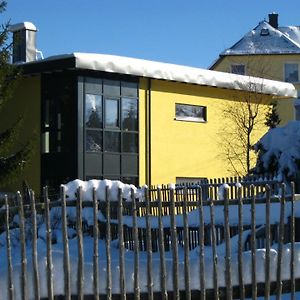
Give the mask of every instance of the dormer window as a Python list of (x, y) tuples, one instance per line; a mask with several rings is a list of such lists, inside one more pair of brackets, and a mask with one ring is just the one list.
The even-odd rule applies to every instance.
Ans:
[(262, 28), (260, 34), (262, 36), (268, 36), (269, 34), (269, 29), (265, 28)]
[(231, 66), (231, 73), (241, 75), (245, 75), (245, 65), (243, 64), (234, 64), (232, 65)]

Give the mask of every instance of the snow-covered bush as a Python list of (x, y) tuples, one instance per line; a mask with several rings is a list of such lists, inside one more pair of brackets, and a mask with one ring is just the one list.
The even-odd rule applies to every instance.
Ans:
[(106, 186), (108, 189), (108, 201), (118, 201), (118, 190), (121, 189), (122, 194), (122, 198), (128, 201), (132, 200), (131, 199), (131, 189), (134, 193), (134, 197), (140, 201), (143, 201), (144, 197), (144, 193), (145, 185), (141, 188), (136, 188), (135, 185), (122, 183), (121, 181), (115, 180), (94, 180), (84, 181), (77, 179), (67, 183), (65, 186), (66, 195), (67, 199), (71, 200), (75, 200), (77, 197), (77, 192), (79, 187), (82, 187), (82, 192), (83, 200), (88, 201), (92, 201), (92, 189), (95, 188), (96, 194), (97, 199), (101, 201), (105, 201)]
[(300, 121), (292, 121), (283, 127), (272, 128), (255, 144), (254, 148), (258, 155), (257, 163), (252, 172), (259, 174), (275, 174), (278, 181), (295, 181), (300, 171)]

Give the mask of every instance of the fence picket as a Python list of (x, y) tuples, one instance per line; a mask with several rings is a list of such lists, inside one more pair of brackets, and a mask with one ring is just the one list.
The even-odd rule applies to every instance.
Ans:
[(253, 300), (257, 299), (257, 291), (256, 270), (256, 207), (254, 189), (254, 185), (252, 184), (251, 183), (250, 188), (248, 186), (248, 192), (246, 192), (250, 195), (251, 203), (251, 271), (252, 275), (251, 276), (252, 280), (251, 284), (252, 288), (252, 298)]
[(265, 244), (266, 250), (265, 270), (265, 298), (266, 300), (270, 299), (270, 256), (271, 238), (270, 219), (270, 188), (268, 184), (266, 187), (266, 222), (265, 226), (266, 246)]
[(63, 246), (63, 254), (64, 276), (64, 285), (65, 299), (67, 300), (71, 300), (71, 294), (70, 265), (70, 256), (69, 251), (68, 234), (68, 230), (67, 228), (68, 224), (67, 220), (66, 201), (65, 189), (64, 185), (61, 185), (60, 188), (61, 208), (62, 206), (61, 212), (62, 224)]
[(291, 292), (291, 300), (295, 299), (295, 185), (292, 181), (291, 186), (291, 209), (290, 226), (291, 230), (290, 231), (291, 256), (290, 267), (290, 276), (291, 286), (290, 284)]
[(203, 205), (202, 190), (201, 186), (197, 189), (198, 193), (198, 200), (197, 204), (199, 211), (199, 235), (200, 255), (199, 253), (200, 259), (199, 271), (200, 285), (200, 294), (201, 300), (205, 300), (206, 298), (205, 276), (205, 271), (204, 250), (204, 231), (205, 223), (204, 225)]
[(173, 268), (173, 299), (175, 299), (179, 300), (180, 298), (179, 290), (178, 265), (178, 243), (176, 226), (175, 217), (175, 205), (174, 192), (175, 192), (173, 187), (170, 187), (169, 190), (170, 196), (171, 212), (170, 216), (171, 228), (171, 238), (172, 252), (172, 256), (173, 262), (172, 260)]
[(119, 187), (118, 192), (118, 226), (119, 246), (119, 256), (120, 276), (119, 280), (120, 284), (120, 298), (124, 300), (126, 299), (125, 277), (125, 268), (124, 247), (124, 240), (123, 219), (123, 206), (122, 191)]
[(187, 188), (185, 187), (183, 191), (183, 197), (184, 195), (183, 202), (183, 211), (184, 231), (184, 260), (185, 288), (186, 300), (190, 300), (191, 299), (190, 278), (190, 262), (189, 251), (190, 253), (189, 246), (189, 234), (188, 219), (187, 212), (188, 214), (187, 203), (188, 199)]
[(99, 252), (98, 237), (99, 233), (98, 224), (98, 201), (95, 188), (94, 186), (92, 190), (93, 208), (93, 225), (94, 223), (93, 230), (93, 237), (94, 247), (93, 252), (94, 250), (93, 261), (93, 282), (94, 300), (99, 300), (99, 283), (98, 285), (99, 279), (98, 280), (99, 274)]
[(232, 298), (232, 294), (231, 263), (231, 251), (230, 232), (230, 228), (229, 207), (229, 198), (228, 200), (229, 194), (229, 190), (227, 186), (225, 187), (224, 185), (224, 191), (223, 195), (224, 201), (224, 213), (225, 241), (226, 246), (225, 265), (225, 269), (226, 289), (226, 296), (227, 300), (231, 300)]
[(24, 212), (23, 199), (20, 193), (18, 191), (17, 196), (17, 200), (19, 207), (19, 222), (20, 234), (21, 254), (21, 291), (22, 299), (27, 299), (28, 297), (27, 284), (27, 264), (26, 249), (25, 228), (25, 221)]
[[(153, 287), (152, 266), (152, 243), (151, 234), (150, 213), (150, 202), (148, 190), (146, 187), (145, 192), (146, 213), (146, 237), (147, 257), (147, 277), (148, 295), (148, 299), (151, 300), (153, 299)], [(157, 210), (155, 210), (156, 215), (157, 214)]]
[(162, 205), (161, 188), (157, 186), (158, 209), (158, 213), (159, 213), (158, 217), (159, 227), (159, 246), (160, 266), (161, 279), (160, 281), (161, 287), (160, 285), (161, 295), (161, 299), (166, 300), (168, 299), (168, 296), (166, 284), (166, 265), (165, 256), (164, 237), (164, 233), (162, 220), (163, 210)]
[(239, 285), (240, 299), (243, 300), (245, 299), (245, 295), (244, 276), (243, 255), (244, 248), (243, 229), (243, 205), (242, 192), (242, 188), (243, 187), (239, 186), (237, 188), (238, 208), (239, 219), (238, 226), (238, 236), (239, 234), (238, 241), (238, 265), (239, 281)]
[(83, 300), (84, 296), (84, 263), (83, 242), (82, 221), (82, 188), (80, 185), (77, 192), (76, 213), (76, 221), (77, 241), (78, 253), (77, 280), (77, 295), (78, 299)]
[(36, 300), (40, 300), (40, 287), (39, 274), (38, 261), (37, 240), (37, 220), (35, 202), (35, 196), (34, 192), (30, 189), (30, 201), (31, 207), (32, 227), (32, 255), (33, 271), (34, 291), (34, 295)]
[(9, 209), (8, 198), (6, 194), (5, 196), (5, 215), (6, 235), (6, 240), (7, 260), (7, 264), (8, 270), (7, 268), (8, 274), (8, 295), (10, 300), (14, 300), (14, 293), (13, 274), (12, 260), (11, 245), (10, 226), (10, 220), (9, 222), (10, 217), (10, 213)]
[(131, 190), (132, 212), (133, 223), (133, 227), (134, 247), (134, 298), (135, 300), (139, 300), (140, 298), (139, 276), (139, 241), (138, 236), (137, 217), (137, 212), (136, 201), (133, 188)]
[(111, 300), (112, 298), (112, 277), (111, 256), (111, 218), (110, 209), (111, 211), (110, 201), (108, 196), (109, 192), (109, 188), (107, 185), (105, 188), (105, 193), (106, 213), (106, 258), (107, 262), (106, 269), (107, 267), (106, 290), (107, 300)]
[(48, 295), (48, 299), (52, 299), (54, 298), (53, 291), (53, 273), (52, 252), (52, 235), (51, 222), (49, 208), (49, 204), (50, 200), (48, 196), (48, 189), (46, 186), (43, 191), (44, 197), (45, 212), (46, 234), (47, 257), (47, 283)]
[(282, 256), (283, 252), (284, 234), (284, 223), (285, 205), (285, 201), (286, 185), (283, 183), (281, 187), (282, 190), (280, 202), (280, 213), (279, 234), (278, 248), (277, 263), (277, 277), (276, 284), (277, 282), (276, 291), (276, 299), (279, 300), (281, 299), (282, 289), (282, 279), (281, 275), (282, 271)]
[[(215, 219), (214, 204), (214, 200), (212, 199), (209, 200), (210, 208), (210, 223), (211, 221), (210, 227), (211, 231), (212, 247), (213, 267), (213, 275), (214, 295), (214, 299), (218, 300), (219, 298), (219, 291), (217, 266), (218, 264), (218, 258), (216, 248), (216, 234)], [(212, 188), (210, 186), (210, 195), (211, 193)]]

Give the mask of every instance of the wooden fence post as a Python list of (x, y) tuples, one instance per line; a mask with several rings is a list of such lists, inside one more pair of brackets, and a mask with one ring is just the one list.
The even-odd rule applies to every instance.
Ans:
[(13, 274), (12, 259), (11, 246), (10, 227), (10, 222), (9, 220), (10, 216), (9, 209), (8, 198), (6, 194), (5, 197), (5, 209), (6, 213), (5, 217), (6, 229), (6, 245), (7, 253), (8, 279), (8, 295), (10, 300), (13, 300), (14, 298), (14, 293)]
[(145, 191), (146, 217), (146, 237), (147, 257), (147, 277), (148, 295), (148, 299), (151, 300), (153, 299), (153, 284), (152, 263), (152, 237), (151, 232), (150, 215), (151, 211), (150, 206), (150, 199), (148, 190), (147, 187)]
[(266, 250), (265, 269), (265, 298), (266, 300), (270, 299), (270, 257), (271, 237), (270, 218), (270, 189), (269, 185), (266, 185), (265, 190), (266, 188), (266, 221), (265, 228), (266, 246), (265, 244)]
[(27, 284), (27, 262), (26, 249), (25, 228), (25, 221), (24, 212), (23, 199), (19, 191), (17, 194), (17, 200), (19, 207), (19, 221), (20, 233), (21, 253), (21, 282), (20, 280), (21, 286), (21, 291), (22, 299), (27, 299), (28, 297)]
[(282, 256), (283, 252), (284, 232), (284, 223), (285, 207), (285, 203), (286, 185), (283, 183), (281, 187), (282, 193), (281, 192), (280, 203), (280, 213), (279, 234), (278, 248), (277, 263), (277, 278), (276, 283), (277, 281), (276, 294), (276, 299), (279, 300), (281, 299), (282, 289), (282, 279), (281, 275), (282, 271)]
[(187, 196), (188, 196), (187, 192), (187, 188), (185, 187), (183, 191), (183, 197), (184, 195), (183, 204), (183, 211), (184, 231), (184, 263), (185, 269), (184, 267), (185, 277), (185, 288), (186, 300), (190, 300), (191, 299), (190, 278), (190, 269), (189, 248), (189, 234), (188, 219), (187, 212), (188, 214), (187, 201)]
[(48, 295), (48, 299), (52, 299), (54, 298), (53, 287), (53, 272), (52, 251), (52, 237), (51, 222), (49, 208), (49, 204), (48, 189), (46, 186), (43, 190), (44, 198), (45, 212), (46, 234), (47, 255), (47, 281)]
[[(216, 234), (215, 221), (214, 204), (214, 200), (212, 199), (211, 198), (209, 203), (210, 205), (210, 217), (211, 225), (210, 223), (211, 229), (212, 247), (213, 267), (213, 273), (214, 293), (214, 299), (217, 300), (219, 299), (219, 292), (218, 275), (217, 268), (218, 262), (218, 258), (216, 248)], [(211, 191), (212, 189), (212, 187), (209, 188), (210, 192), (210, 195), (212, 195)]]
[(239, 281), (239, 285), (240, 299), (243, 300), (245, 299), (245, 295), (244, 276), (243, 255), (244, 248), (243, 233), (243, 206), (242, 191), (242, 187), (240, 184), (237, 188), (238, 209), (239, 218), (238, 227), (238, 235), (239, 233), (238, 242), (238, 265)]
[(225, 258), (225, 271), (226, 291), (226, 296), (227, 300), (231, 300), (232, 298), (232, 289), (231, 268), (231, 249), (230, 232), (230, 228), (229, 207), (229, 200), (228, 198), (229, 194), (229, 190), (228, 186), (223, 185), (223, 189), (224, 209), (224, 213), (225, 233), (226, 255)]
[(254, 190), (254, 184), (250, 184), (250, 190), (248, 185), (248, 194), (250, 194), (251, 204), (251, 253), (252, 277), (251, 275), (252, 281), (252, 298), (253, 300), (257, 299), (257, 292), (256, 271), (256, 204)]
[(64, 285), (65, 299), (67, 300), (71, 300), (71, 289), (70, 268), (70, 261), (69, 250), (68, 235), (68, 231), (67, 227), (68, 225), (67, 221), (66, 202), (65, 188), (63, 184), (60, 187), (60, 193), (62, 210), (61, 211), (62, 224), (63, 246), (64, 257), (63, 261), (64, 267)]
[(199, 253), (200, 259), (199, 271), (200, 283), (200, 294), (201, 300), (205, 300), (206, 298), (205, 276), (205, 271), (204, 250), (204, 235), (205, 237), (204, 229), (205, 225), (204, 220), (203, 207), (203, 203), (202, 190), (201, 186), (197, 189), (198, 195), (198, 200), (197, 204), (199, 211), (199, 245), (200, 255)]
[(96, 193), (96, 189), (94, 186), (92, 190), (93, 208), (93, 241), (94, 245), (93, 266), (93, 284), (94, 296), (94, 300), (99, 300), (99, 286), (98, 282), (99, 272), (99, 252), (98, 237), (99, 233), (98, 224), (98, 201)]
[(77, 191), (76, 216), (76, 220), (77, 238), (78, 253), (77, 282), (77, 295), (78, 299), (83, 300), (84, 294), (84, 262), (83, 243), (82, 222), (82, 196), (83, 198), (82, 192), (82, 188), (80, 185)]
[(164, 236), (164, 230), (162, 221), (163, 209), (162, 204), (161, 189), (158, 185), (157, 189), (158, 205), (158, 209), (159, 235), (159, 246), (160, 266), (161, 279), (160, 281), (161, 297), (163, 300), (167, 300), (168, 298), (167, 288), (166, 283), (166, 264), (165, 257)]
[(105, 193), (106, 213), (106, 244), (107, 268), (107, 276), (106, 281), (107, 285), (106, 288), (107, 300), (111, 300), (112, 298), (112, 281), (111, 260), (111, 211), (110, 201), (108, 195), (109, 191), (109, 187), (107, 185), (105, 188)]
[(123, 206), (122, 191), (119, 187), (118, 192), (118, 226), (119, 246), (119, 255), (120, 275), (119, 281), (120, 283), (120, 299), (125, 300), (126, 298), (125, 276), (125, 268), (124, 247), (124, 240), (123, 219)]
[(179, 300), (180, 298), (179, 289), (178, 274), (178, 268), (179, 270), (178, 263), (178, 245), (177, 232), (175, 218), (175, 202), (174, 195), (175, 189), (171, 186), (170, 185), (169, 190), (171, 203), (171, 212), (170, 216), (171, 226), (171, 239), (172, 249), (173, 269), (173, 299)]
[(291, 245), (291, 253), (290, 270), (291, 290), (291, 299), (295, 299), (295, 185), (293, 181), (291, 184), (291, 216), (290, 225), (291, 229), (290, 233), (291, 237), (290, 241)]
[(131, 191), (132, 211), (133, 230), (134, 246), (134, 294), (134, 298), (135, 300), (139, 300), (140, 298), (139, 276), (139, 241), (138, 237), (137, 216), (137, 212), (136, 201), (134, 193), (134, 191), (131, 187)]
[(32, 231), (33, 229), (32, 236), (32, 254), (33, 270), (34, 290), (35, 299), (38, 300), (40, 299), (40, 285), (39, 274), (38, 261), (37, 240), (37, 220), (35, 202), (35, 197), (34, 193), (31, 189), (30, 192), (31, 211), (32, 225)]

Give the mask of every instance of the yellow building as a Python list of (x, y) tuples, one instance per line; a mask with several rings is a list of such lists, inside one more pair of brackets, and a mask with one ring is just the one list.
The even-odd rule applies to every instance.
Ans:
[[(298, 99), (300, 96), (300, 31), (300, 26), (278, 26), (278, 14), (273, 13), (269, 15), (269, 21), (261, 21), (254, 29), (247, 33), (236, 43), (231, 47), (222, 52), (217, 60), (212, 65), (209, 69), (213, 70), (238, 74), (249, 76), (254, 76), (293, 83), (298, 91)], [(300, 119), (300, 113), (297, 118), (294, 103), (297, 107), (298, 102), (293, 99), (290, 100), (278, 103), (278, 111), (281, 121), (281, 125), (285, 125), (289, 120)]]
[[(22, 82), (10, 107), (5, 110), (11, 121), (11, 111), (25, 113), (24, 139), (36, 133), (35, 153), (24, 175), (30, 186), (37, 190), (44, 184), (56, 187), (61, 183), (75, 178), (86, 179), (97, 178), (118, 179), (138, 185), (167, 183), (230, 175), (227, 170), (217, 141), (226, 123), (222, 114), (223, 108), (233, 103), (238, 107), (242, 98), (250, 97), (254, 103), (259, 96), (261, 106), (269, 105), (274, 99), (283, 101), (296, 95), (294, 86), (288, 83), (266, 80), (261, 85), (261, 78), (252, 78), (250, 83), (248, 76), (233, 75), (195, 68), (111, 55), (76, 53), (56, 56), (38, 60), (26, 58), (25, 53), (17, 52), (14, 58), (14, 62), (21, 62), (20, 66), (23, 70)], [(17, 26), (17, 32), (28, 30), (26, 24)], [(265, 133), (266, 127), (260, 127), (258, 137)]]

